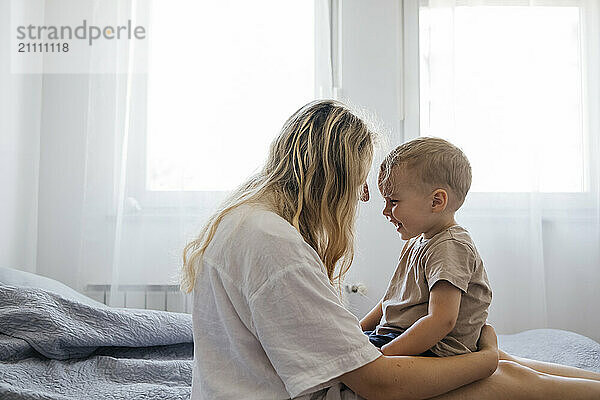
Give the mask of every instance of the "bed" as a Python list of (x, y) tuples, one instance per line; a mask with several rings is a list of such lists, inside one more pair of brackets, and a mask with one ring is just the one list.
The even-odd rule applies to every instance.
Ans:
[[(193, 345), (191, 315), (162, 311), (111, 308), (86, 297), (60, 283), (47, 278), (10, 269), (0, 268), (0, 398), (15, 399), (177, 399), (188, 399), (191, 392)], [(544, 329), (499, 336), (500, 347), (510, 354), (574, 366), (600, 372), (600, 344), (584, 336), (563, 330)]]
[(162, 311), (110, 308), (83, 295), (56, 281), (36, 275), (0, 267), (0, 399), (78, 399), (189, 399), (191, 391), (193, 352), (192, 322), (189, 314)]

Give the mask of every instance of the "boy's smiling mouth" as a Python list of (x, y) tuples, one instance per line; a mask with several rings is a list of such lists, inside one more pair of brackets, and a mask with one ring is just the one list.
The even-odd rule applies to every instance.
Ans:
[(397, 231), (399, 231), (403, 226), (403, 224), (402, 223), (398, 221), (390, 220), (391, 223), (395, 226)]
[(400, 232), (400, 229), (403, 228), (403, 224), (391, 215), (387, 215), (387, 220), (395, 226), (397, 232)]

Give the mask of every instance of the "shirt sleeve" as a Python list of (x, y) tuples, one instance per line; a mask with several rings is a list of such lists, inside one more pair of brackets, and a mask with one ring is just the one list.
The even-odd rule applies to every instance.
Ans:
[(475, 257), (473, 252), (467, 245), (456, 240), (445, 240), (433, 246), (429, 250), (425, 258), (425, 275), (429, 289), (431, 290), (435, 283), (441, 280), (445, 280), (466, 293), (474, 270), (475, 262)]
[(358, 319), (343, 307), (321, 266), (309, 264), (289, 266), (280, 270), (249, 297), (249, 303), (253, 326), (261, 345), (292, 398), (305, 393), (345, 373), (358, 368), (378, 358), (381, 354), (369, 341), (360, 328)]

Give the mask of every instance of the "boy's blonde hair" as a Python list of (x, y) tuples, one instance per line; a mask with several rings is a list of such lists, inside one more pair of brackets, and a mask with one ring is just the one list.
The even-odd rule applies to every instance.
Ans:
[[(309, 103), (297, 111), (287, 120), (278, 136), (271, 145), (267, 161), (261, 171), (249, 179), (230, 195), (220, 209), (208, 221), (196, 239), (187, 244), (183, 253), (183, 265), (181, 277), (181, 289), (188, 293), (194, 289), (196, 277), (202, 266), (202, 256), (213, 238), (219, 224), (228, 213), (243, 204), (260, 203), (269, 205), (273, 211), (288, 221), (317, 253), (325, 266), (330, 282), (340, 283), (349, 268), (353, 258), (354, 226), (358, 202), (373, 159), (375, 135), (363, 121), (342, 104), (333, 100), (318, 100)], [(339, 265), (339, 272), (334, 276), (335, 267)]]
[(381, 186), (386, 187), (390, 180), (392, 168), (396, 166), (401, 166), (410, 172), (417, 182), (429, 186), (428, 190), (435, 187), (450, 189), (455, 198), (448, 203), (456, 211), (461, 207), (470, 188), (472, 177), (471, 166), (466, 156), (460, 149), (444, 139), (431, 137), (420, 137), (401, 145), (391, 152), (384, 160), (381, 165), (379, 181)]

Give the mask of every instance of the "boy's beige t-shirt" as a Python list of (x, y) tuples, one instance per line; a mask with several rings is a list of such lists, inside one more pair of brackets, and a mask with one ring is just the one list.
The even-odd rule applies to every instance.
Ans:
[(448, 356), (476, 351), (481, 328), (485, 324), (492, 297), (491, 289), (483, 263), (467, 230), (457, 224), (428, 239), (422, 235), (409, 240), (402, 252), (398, 266), (390, 282), (382, 303), (383, 316), (376, 330), (376, 334), (402, 333), (422, 317), (428, 314), (429, 291), (438, 280), (446, 280), (462, 291), (459, 314), (454, 329), (430, 350), (438, 356)]

